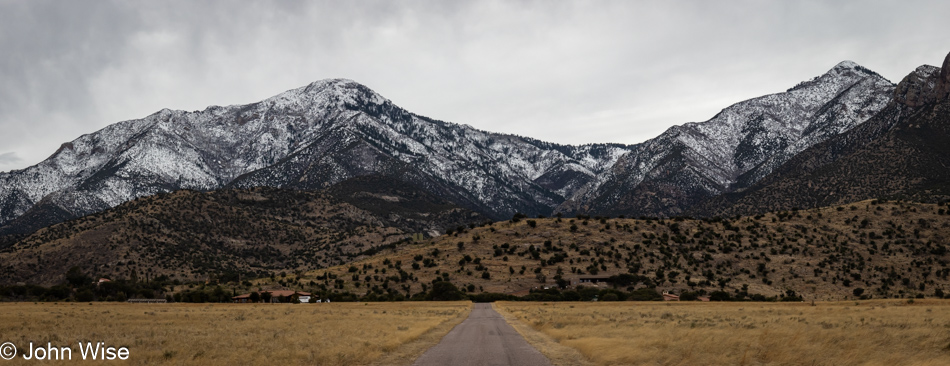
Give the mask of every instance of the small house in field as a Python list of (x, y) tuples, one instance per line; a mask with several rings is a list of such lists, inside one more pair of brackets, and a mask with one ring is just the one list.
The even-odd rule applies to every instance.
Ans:
[[(289, 290), (271, 290), (273, 291), (268, 291), (271, 295), (271, 302), (276, 303), (281, 301), (282, 298), (286, 302), (294, 303), (301, 299), (301, 297), (306, 297), (308, 302), (312, 293), (306, 292), (297, 291)], [(305, 302), (304, 300), (299, 302)]]
[[(262, 299), (264, 298), (263, 294), (266, 293), (270, 294), (270, 302), (272, 303), (287, 302), (294, 303), (298, 301), (302, 303), (308, 303), (312, 295), (311, 293), (307, 292), (288, 290), (267, 290), (258, 292), (258, 298)], [(231, 297), (234, 303), (251, 303), (251, 293)]]
[(250, 301), (251, 295), (249, 292), (248, 294), (244, 294), (232, 297), (232, 301), (235, 303), (248, 303), (252, 301)]
[(665, 291), (662, 295), (664, 301), (678, 301), (680, 300), (679, 296)]

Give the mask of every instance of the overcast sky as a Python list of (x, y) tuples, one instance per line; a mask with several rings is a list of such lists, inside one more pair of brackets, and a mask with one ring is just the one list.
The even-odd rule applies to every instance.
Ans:
[(76, 1), (0, 0), (0, 171), (23, 168), (45, 159), (63, 143), (122, 120), (141, 118), (163, 108), (199, 111), (210, 105), (248, 104), (324, 78), (348, 78), (362, 83), (413, 113), (493, 131), (518, 134), (555, 142), (574, 144), (601, 142), (636, 143), (654, 137), (672, 125), (707, 120), (724, 107), (749, 98), (782, 91), (800, 82), (823, 73), (842, 60), (852, 60), (896, 82), (920, 64), (939, 65), (950, 50), (948, 31), (949, 1), (464, 1)]

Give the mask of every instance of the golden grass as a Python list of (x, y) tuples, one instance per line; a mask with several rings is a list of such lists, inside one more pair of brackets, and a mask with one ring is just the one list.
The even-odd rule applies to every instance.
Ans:
[(72, 362), (82, 362), (76, 342), (104, 342), (110, 345), (129, 347), (130, 357), (126, 364), (227, 365), (277, 364), (282, 365), (367, 365), (382, 359), (409, 362), (424, 351), (426, 345), (417, 345), (405, 351), (402, 345), (423, 340), (433, 345), (454, 326), (466, 318), (472, 306), (469, 302), (425, 303), (404, 302), (399, 303), (263, 304), (148, 304), (102, 303), (8, 303), (0, 304), (0, 342), (13, 342), (19, 351), (16, 360), (0, 362), (12, 365), (37, 363), (25, 360), (21, 356), (31, 342), (36, 345), (69, 346), (73, 348)]
[(809, 303), (634, 303), (630, 302), (572, 303), (496, 303), (496, 307), (566, 346), (574, 348), (598, 365), (950, 365), (950, 302), (941, 300), (917, 300), (911, 305), (905, 300), (883, 301), (820, 303), (811, 307)]
[(514, 315), (501, 309), (502, 308), (494, 305), (494, 309), (502, 315), (505, 319), (525, 340), (548, 358), (552, 364), (557, 365), (590, 366), (594, 364), (588, 360), (576, 349), (563, 345), (549, 335), (539, 332), (523, 322), (519, 321)]

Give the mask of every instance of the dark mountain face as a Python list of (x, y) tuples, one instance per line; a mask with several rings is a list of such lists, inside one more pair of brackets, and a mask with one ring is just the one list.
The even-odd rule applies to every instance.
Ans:
[(126, 278), (168, 276), (185, 281), (206, 280), (209, 276), (226, 274), (261, 275), (281, 271), (303, 271), (346, 263), (373, 253), (382, 248), (404, 245), (409, 240), (437, 235), (447, 228), (484, 222), (487, 218), (444, 201), (408, 184), (393, 184), (371, 177), (361, 177), (342, 182), (323, 192), (300, 191), (263, 187), (248, 189), (224, 189), (208, 192), (184, 190), (139, 198), (101, 212), (47, 227), (21, 238), (0, 251), (0, 285), (23, 281), (36, 284), (57, 284), (69, 268), (79, 265), (87, 271)]
[(5, 233), (28, 233), (49, 224), (103, 210), (135, 198), (179, 189), (212, 190), (227, 187), (265, 186), (300, 189), (322, 189), (356, 176), (377, 175), (422, 187), (437, 196), (499, 220), (515, 213), (547, 214), (566, 197), (610, 167), (629, 147), (616, 144), (565, 146), (510, 135), (496, 134), (411, 114), (360, 84), (347, 80), (324, 80), (248, 105), (209, 108), (194, 112), (164, 110), (143, 119), (121, 122), (63, 145), (52, 157), (28, 169), (0, 173), (0, 225)]
[(946, 77), (950, 54), (942, 67), (921, 66), (901, 81), (894, 92), (892, 100), (881, 112), (865, 123), (847, 132), (807, 149), (755, 185), (744, 191), (715, 198), (697, 207), (693, 213), (697, 215), (730, 215), (755, 213), (799, 207), (804, 208), (825, 206), (881, 197), (894, 197), (926, 201), (950, 197), (950, 99), (946, 91), (950, 82)]
[(617, 215), (677, 216), (686, 213), (690, 207), (718, 195), (747, 188), (802, 151), (859, 125), (879, 112), (889, 102), (894, 86), (881, 76), (850, 61), (844, 61), (825, 74), (783, 92), (741, 102), (727, 108), (708, 121), (673, 127), (658, 137), (638, 145), (625, 155), (603, 176), (559, 207), (560, 211)]

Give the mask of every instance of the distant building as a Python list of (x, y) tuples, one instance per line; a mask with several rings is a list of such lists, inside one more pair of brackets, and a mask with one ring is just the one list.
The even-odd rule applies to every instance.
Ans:
[[(265, 291), (259, 291), (258, 294), (262, 295), (265, 293), (270, 293), (270, 303), (278, 303), (282, 297), (285, 301), (293, 303), (299, 301), (302, 303), (308, 303), (312, 295), (311, 293), (307, 292), (288, 290), (267, 290)], [(232, 301), (235, 303), (247, 303), (251, 302), (251, 294), (249, 293), (232, 297)], [(263, 295), (259, 297), (263, 300)]]
[(664, 301), (680, 301), (680, 297), (677, 295), (664, 291), (662, 295)]

